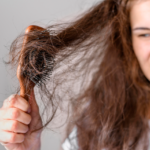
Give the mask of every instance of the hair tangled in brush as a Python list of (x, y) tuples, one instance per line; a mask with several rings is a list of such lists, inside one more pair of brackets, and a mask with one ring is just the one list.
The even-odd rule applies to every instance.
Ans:
[[(48, 116), (51, 116), (44, 125), (43, 128), (47, 126), (54, 118), (58, 106), (66, 100), (68, 100), (72, 109), (67, 131), (68, 136), (73, 126), (77, 126), (77, 137), (79, 150), (100, 150), (103, 148), (110, 150), (129, 150), (148, 149), (148, 134), (149, 129), (147, 116), (149, 108), (150, 91), (149, 82), (145, 77), (141, 70), (138, 62), (136, 58), (132, 47), (131, 32), (129, 17), (128, 0), (104, 0), (96, 4), (71, 22), (67, 23), (50, 25), (45, 28), (47, 30), (53, 32), (52, 36), (39, 38), (41, 32), (33, 32), (21, 35), (15, 39), (10, 48), (10, 60), (7, 64), (17, 65), (24, 36), (29, 36), (34, 37), (34, 40), (24, 45), (27, 53), (31, 50), (30, 48), (36, 49), (36, 55), (41, 55), (42, 50), (43, 51), (51, 55), (55, 55), (55, 62), (52, 74), (49, 80), (40, 85), (38, 89), (42, 100), (45, 105), (45, 110), (49, 110)], [(31, 70), (30, 65), (35, 63), (29, 59), (24, 65), (24, 71)]]

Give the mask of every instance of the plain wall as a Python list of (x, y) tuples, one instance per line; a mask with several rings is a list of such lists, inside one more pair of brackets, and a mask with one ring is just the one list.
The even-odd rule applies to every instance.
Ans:
[[(3, 60), (8, 60), (8, 57), (9, 47), (13, 40), (22, 32), (26, 29), (26, 27), (32, 24), (37, 24), (42, 26), (47, 25), (52, 22), (55, 21), (59, 20), (63, 20), (67, 18), (71, 18), (76, 15), (82, 12), (93, 5), (94, 3), (100, 1), (98, 0), (44, 0), (29, 0), (31, 1), (25, 0), (12, 0), (14, 1), (6, 0), (0, 0), (0, 69), (1, 67), (0, 76), (0, 108), (2, 105), (4, 100), (9, 96), (14, 93), (19, 83), (15, 74), (11, 72), (9, 68), (4, 65)], [(59, 150), (62, 138), (59, 131), (56, 133), (46, 130), (43, 132), (42, 139), (42, 146), (41, 150), (48, 150), (50, 149), (55, 150)], [(0, 150), (4, 150), (4, 147), (0, 145)], [(67, 117), (65, 115), (61, 114), (63, 118)], [(61, 128), (63, 129), (61, 130), (65, 130), (65, 126)]]

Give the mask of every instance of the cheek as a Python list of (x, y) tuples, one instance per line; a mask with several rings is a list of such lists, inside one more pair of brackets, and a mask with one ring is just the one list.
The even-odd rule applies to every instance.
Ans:
[(142, 64), (148, 62), (150, 58), (150, 40), (149, 42), (142, 40), (141, 40), (137, 38), (133, 39), (133, 48), (136, 56), (140, 64), (141, 62)]
[(132, 39), (133, 43), (133, 48), (136, 56), (139, 62), (141, 69), (146, 77), (147, 77), (148, 80), (150, 80), (150, 38), (147, 38), (146, 41), (144, 37), (144, 39), (142, 39), (138, 37), (139, 38), (134, 38)]

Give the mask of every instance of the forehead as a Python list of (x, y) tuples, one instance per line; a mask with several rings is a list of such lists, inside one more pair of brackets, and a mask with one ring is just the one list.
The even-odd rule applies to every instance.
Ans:
[(130, 17), (131, 25), (136, 25), (136, 24), (140, 25), (138, 24), (143, 25), (149, 25), (150, 27), (150, 0), (134, 0), (130, 1)]

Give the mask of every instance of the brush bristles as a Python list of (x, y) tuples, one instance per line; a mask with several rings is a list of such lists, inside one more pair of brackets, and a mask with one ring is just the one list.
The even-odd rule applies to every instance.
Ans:
[[(47, 80), (49, 79), (51, 74), (52, 74), (54, 63), (55, 62), (54, 57), (44, 51), (40, 51), (38, 55), (37, 57), (36, 55), (35, 61), (34, 64), (30, 63), (30, 66), (27, 66), (31, 69), (28, 71), (29, 70), (25, 70), (23, 74), (27, 77), (33, 82), (37, 85), (39, 86)], [(29, 59), (34, 59), (33, 57), (35, 57), (35, 56), (34, 56), (36, 52), (32, 51), (31, 58)], [(27, 59), (26, 61), (28, 61)]]

